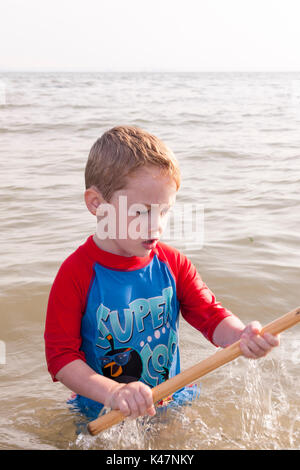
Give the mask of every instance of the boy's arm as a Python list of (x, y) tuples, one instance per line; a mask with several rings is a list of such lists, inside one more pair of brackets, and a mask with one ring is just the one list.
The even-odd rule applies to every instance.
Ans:
[(233, 313), (221, 305), (217, 300), (212, 292), (203, 281), (196, 268), (186, 256), (179, 252), (177, 252), (176, 262), (177, 270), (176, 276), (177, 284), (176, 284), (178, 300), (179, 300), (181, 313), (184, 319), (195, 328), (200, 331), (209, 341), (216, 345), (213, 338), (214, 331), (220, 322), (227, 318), (234, 317)]
[(245, 326), (238, 317), (234, 316), (226, 318), (219, 323), (215, 329), (213, 335), (213, 342), (223, 348), (239, 340), (240, 340), (240, 347), (243, 355), (246, 357), (255, 359), (264, 356), (270, 352), (272, 348), (278, 346), (280, 341), (279, 336), (275, 336), (268, 333), (261, 335), (260, 334), (262, 327), (260, 323), (256, 321), (254, 321)]
[(118, 384), (112, 380), (98, 374), (83, 361), (78, 359), (67, 364), (58, 371), (55, 377), (58, 381), (64, 384), (68, 388), (74, 392), (96, 401), (102, 403), (106, 406), (109, 406), (109, 398)]
[(153, 417), (155, 413), (151, 388), (140, 382), (133, 382), (129, 384), (121, 384), (116, 382), (97, 373), (83, 361), (79, 359), (71, 362), (60, 369), (56, 375), (56, 379), (62, 383), (67, 387), (74, 392), (101, 403), (105, 406), (114, 409), (118, 409), (122, 412), (124, 416), (129, 416), (135, 418), (146, 413)]
[(85, 360), (84, 354), (81, 350), (81, 325), (82, 315), (84, 310), (85, 294), (86, 289), (83, 288), (83, 284), (80, 277), (75, 275), (76, 265), (72, 261), (72, 257), (69, 257), (61, 266), (56, 276), (50, 291), (48, 301), (44, 335), (45, 343), (45, 352), (48, 369), (54, 381), (57, 381), (56, 375), (59, 370), (66, 365), (77, 359)]
[(177, 263), (178, 268), (177, 277), (177, 290), (181, 308), (181, 312), (186, 321), (203, 333), (207, 339), (217, 346), (225, 347), (239, 340), (241, 349), (243, 355), (250, 358), (256, 358), (264, 356), (274, 347), (279, 345), (279, 336), (274, 336), (266, 333), (262, 337), (260, 334), (262, 327), (259, 322), (255, 321), (245, 326), (241, 320), (230, 311), (222, 306), (216, 299), (214, 295), (202, 280), (195, 267), (187, 257), (179, 252), (177, 252)]

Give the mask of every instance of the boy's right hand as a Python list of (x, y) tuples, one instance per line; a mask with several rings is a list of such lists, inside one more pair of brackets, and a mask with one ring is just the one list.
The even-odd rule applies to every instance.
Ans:
[(128, 384), (118, 384), (113, 390), (109, 398), (107, 406), (113, 409), (119, 409), (123, 415), (131, 418), (135, 418), (147, 414), (153, 417), (156, 413), (154, 405), (152, 392), (150, 387), (141, 382), (132, 382)]

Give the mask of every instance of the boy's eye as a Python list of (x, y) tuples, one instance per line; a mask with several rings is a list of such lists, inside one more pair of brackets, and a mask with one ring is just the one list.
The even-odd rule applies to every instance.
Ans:
[(145, 215), (149, 213), (150, 212), (150, 208), (149, 210), (141, 211), (136, 211), (136, 215), (138, 216), (141, 215)]
[[(142, 215), (147, 215), (151, 212), (151, 208), (148, 209), (143, 211), (136, 211), (136, 214), (137, 216)], [(170, 208), (169, 207), (165, 207), (167, 208), (162, 209), (160, 213), (163, 217), (164, 216), (169, 212)], [(155, 209), (154, 210), (155, 212)]]

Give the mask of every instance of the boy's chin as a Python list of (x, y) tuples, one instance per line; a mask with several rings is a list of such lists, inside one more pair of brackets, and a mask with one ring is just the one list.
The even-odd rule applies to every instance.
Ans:
[(129, 243), (120, 243), (120, 242), (108, 245), (108, 244), (101, 243), (100, 248), (101, 248), (112, 253), (127, 257), (144, 257), (148, 256), (156, 245), (158, 240), (157, 239), (154, 243), (150, 243), (143, 240), (133, 240)]
[(150, 249), (142, 246), (137, 249), (136, 250), (134, 255), (132, 256), (143, 257), (144, 257), (150, 254), (151, 250), (152, 249)]

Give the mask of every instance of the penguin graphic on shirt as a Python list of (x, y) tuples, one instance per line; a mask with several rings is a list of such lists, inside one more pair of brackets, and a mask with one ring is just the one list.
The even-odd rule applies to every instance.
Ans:
[(129, 347), (116, 349), (114, 347), (114, 341), (112, 335), (108, 335), (106, 338), (109, 342), (112, 349), (103, 356), (98, 357), (98, 363), (103, 375), (120, 383), (129, 383), (134, 381), (138, 381), (141, 377), (143, 369), (143, 365), (142, 360), (137, 351)]

